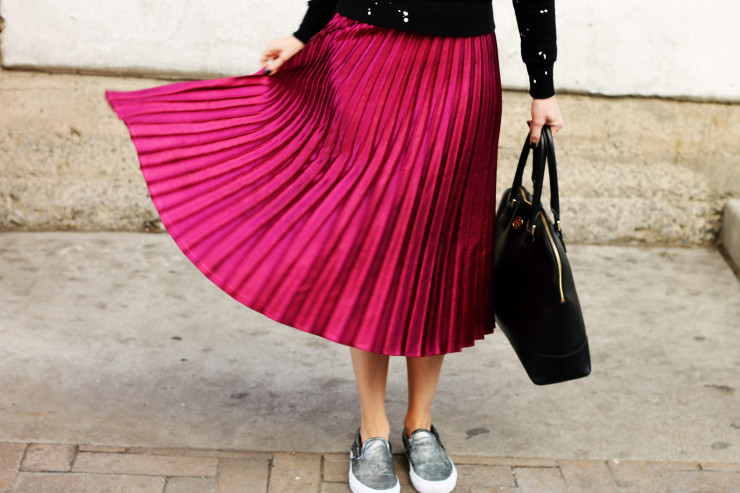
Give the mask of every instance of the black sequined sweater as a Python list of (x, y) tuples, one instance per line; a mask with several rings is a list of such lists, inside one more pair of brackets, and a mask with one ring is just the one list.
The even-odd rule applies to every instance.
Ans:
[[(328, 23), (336, 12), (346, 17), (379, 26), (422, 33), (457, 36), (474, 36), (492, 32), (495, 28), (491, 0), (307, 0), (308, 8), (299, 29), (292, 34), (305, 43)], [(543, 99), (554, 95), (553, 64), (557, 56), (554, 0), (512, 0), (521, 40), (521, 54), (529, 75), (530, 93), (534, 98)]]

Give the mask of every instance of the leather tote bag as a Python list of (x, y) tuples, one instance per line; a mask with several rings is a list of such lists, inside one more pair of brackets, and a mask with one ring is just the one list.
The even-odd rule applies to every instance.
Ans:
[[(530, 151), (529, 134), (520, 157), (512, 187), (504, 192), (496, 214), (494, 287), (495, 313), (496, 321), (508, 339), (533, 383), (540, 385), (556, 383), (587, 376), (591, 372), (590, 355), (584, 321), (564, 243), (561, 228), (556, 163), (553, 138), (549, 126), (544, 126), (539, 144), (533, 151), (533, 195), (521, 184)], [(541, 201), (546, 166), (548, 168), (551, 193), (550, 203), (554, 224), (543, 209)]]

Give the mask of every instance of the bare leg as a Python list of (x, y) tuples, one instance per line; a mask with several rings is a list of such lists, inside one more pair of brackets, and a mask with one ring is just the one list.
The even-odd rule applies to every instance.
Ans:
[(424, 357), (406, 357), (409, 397), (407, 414), (404, 421), (404, 425), (408, 434), (420, 428), (429, 430), (432, 424), (431, 407), (441, 371), (444, 354)]
[(360, 435), (363, 442), (368, 438), (379, 437), (390, 439), (390, 425), (386, 414), (385, 399), (387, 377), (389, 360), (389, 356), (365, 351), (350, 346), (351, 356), (360, 398), (361, 410), (361, 420)]

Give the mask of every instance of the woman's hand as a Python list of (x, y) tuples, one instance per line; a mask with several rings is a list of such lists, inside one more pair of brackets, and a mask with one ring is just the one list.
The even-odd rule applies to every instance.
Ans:
[(563, 127), (563, 118), (554, 95), (552, 97), (544, 99), (533, 99), (531, 111), (533, 120), (529, 120), (531, 137), (530, 141), (533, 145), (533, 147), (537, 145), (539, 141), (543, 125), (549, 125), (553, 136)]
[(264, 50), (260, 59), (260, 62), (266, 74), (271, 75), (275, 74), (280, 67), (289, 59), (303, 48), (305, 44), (293, 35), (290, 35), (285, 37), (276, 39), (270, 42)]

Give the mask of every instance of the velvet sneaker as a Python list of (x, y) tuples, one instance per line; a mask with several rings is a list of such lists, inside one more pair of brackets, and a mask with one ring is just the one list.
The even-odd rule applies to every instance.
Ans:
[(434, 426), (431, 424), (431, 430), (417, 429), (408, 436), (405, 427), (402, 435), (402, 439), (410, 469), (410, 478), (413, 486), (420, 493), (449, 493), (455, 488), (457, 479), (457, 471), (446, 451)]
[(383, 437), (372, 437), (361, 443), (360, 432), (358, 428), (350, 453), (349, 486), (352, 493), (400, 493), (400, 484), (395, 471), (390, 443)]

